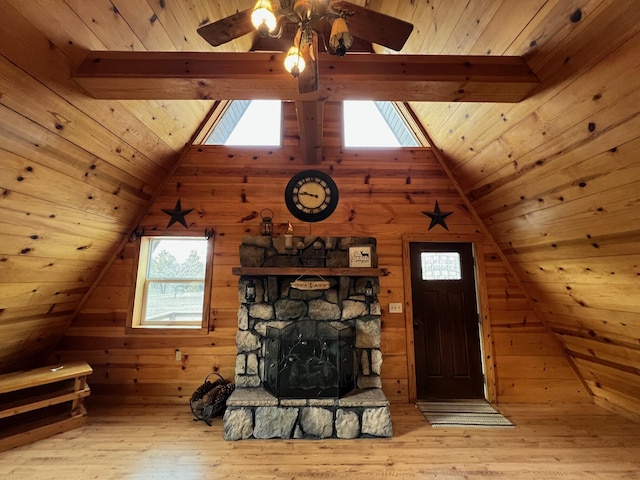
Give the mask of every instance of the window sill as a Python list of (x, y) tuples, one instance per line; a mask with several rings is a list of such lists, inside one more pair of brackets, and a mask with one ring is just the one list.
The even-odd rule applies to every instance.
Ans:
[(185, 327), (181, 328), (175, 327), (136, 327), (129, 326), (125, 327), (125, 334), (137, 335), (174, 336), (193, 336), (208, 335), (209, 331), (208, 327)]

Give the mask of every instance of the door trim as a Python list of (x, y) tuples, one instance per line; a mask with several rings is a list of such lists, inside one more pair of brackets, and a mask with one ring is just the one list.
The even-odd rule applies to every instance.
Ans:
[(471, 243), (473, 249), (476, 293), (480, 314), (480, 336), (481, 358), (484, 377), (485, 397), (491, 403), (497, 403), (497, 391), (492, 337), (490, 325), (490, 316), (486, 278), (486, 270), (481, 249), (484, 239), (483, 235), (473, 234), (464, 235), (438, 234), (427, 235), (402, 235), (404, 293), (405, 301), (405, 322), (409, 402), (414, 404), (417, 400), (416, 370), (415, 359), (415, 342), (413, 328), (413, 319), (410, 252), (410, 243), (417, 242), (427, 243), (432, 242), (465, 243)]

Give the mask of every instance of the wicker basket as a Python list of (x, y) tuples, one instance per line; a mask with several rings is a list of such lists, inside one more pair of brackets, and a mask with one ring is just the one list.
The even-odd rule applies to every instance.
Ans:
[[(204, 382), (192, 395), (190, 401), (191, 410), (194, 416), (194, 421), (202, 421), (206, 423), (210, 426), (213, 418), (223, 414), (226, 408), (226, 401), (235, 388), (235, 384), (229, 382), (216, 372), (213, 372), (206, 377)], [(212, 382), (208, 379), (214, 374), (219, 378)]]

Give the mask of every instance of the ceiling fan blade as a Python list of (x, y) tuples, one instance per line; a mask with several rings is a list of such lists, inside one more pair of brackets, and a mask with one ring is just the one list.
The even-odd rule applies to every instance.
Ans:
[(306, 68), (298, 75), (298, 90), (300, 94), (316, 92), (318, 89), (318, 41), (317, 34), (313, 32), (312, 37), (312, 41), (302, 46), (301, 52), (306, 64)]
[(213, 46), (218, 46), (256, 30), (251, 22), (251, 17), (252, 9), (250, 8), (221, 19), (215, 22), (204, 25), (197, 29), (198, 34)]
[(400, 51), (414, 28), (412, 24), (388, 15), (377, 12), (351, 3), (346, 1), (334, 1), (331, 6), (339, 10), (345, 10), (354, 14), (347, 17), (347, 21), (350, 33), (355, 37), (384, 46), (396, 51)]

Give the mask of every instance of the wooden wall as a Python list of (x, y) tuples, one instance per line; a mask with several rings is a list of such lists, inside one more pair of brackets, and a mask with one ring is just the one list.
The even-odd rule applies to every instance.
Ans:
[[(543, 83), (535, 96), (517, 105), (425, 103), (411, 105), (460, 185), (504, 251), (532, 299), (539, 318), (552, 327), (600, 402), (640, 415), (640, 304), (636, 300), (640, 279), (638, 198), (640, 170), (636, 149), (639, 145), (640, 77), (640, 9), (636, 0), (444, 0), (388, 2), (367, 0), (368, 7), (410, 21), (416, 25), (403, 53), (523, 55)], [(127, 50), (211, 51), (211, 47), (194, 32), (197, 25), (251, 6), (252, 1), (166, 0), (0, 0), (0, 305), (0, 372), (40, 363), (66, 329), (86, 292), (143, 214), (213, 102), (97, 101), (87, 97), (68, 75), (88, 49)], [(248, 51), (252, 37), (246, 36), (217, 49)], [(528, 344), (533, 352), (545, 351), (533, 333)], [(364, 176), (369, 164), (355, 162), (356, 175)], [(339, 125), (327, 126), (338, 141)], [(526, 351), (511, 347), (505, 354)], [(229, 219), (230, 224), (240, 227), (239, 219)], [(357, 225), (366, 225), (361, 211)], [(327, 159), (337, 163), (338, 153)], [(506, 334), (515, 327), (503, 325)], [(295, 133), (287, 145), (295, 145)]]
[[(115, 11), (111, 2), (99, 2), (105, 10), (94, 16), (84, 7), (89, 2), (35, 1), (25, 2), (0, 2), (0, 209), (0, 373), (42, 364), (68, 326), (78, 305), (130, 229), (149, 206), (150, 200), (213, 102), (98, 102), (88, 97), (70, 80), (69, 70), (84, 57), (86, 49), (125, 48), (126, 44), (141, 49), (161, 46), (157, 41), (140, 39)], [(158, 32), (163, 26), (147, 23), (147, 30)], [(115, 2), (126, 10), (132, 6), (126, 2)], [(166, 36), (164, 46), (176, 48)]]
[(640, 192), (640, 113), (640, 5), (637, 1), (597, 0), (518, 1), (514, 2), (473, 1), (431, 2), (433, 9), (422, 3), (372, 1), (372, 7), (424, 26), (420, 34), (410, 37), (407, 52), (522, 54), (543, 84), (533, 97), (515, 105), (479, 104), (411, 104), (469, 199), (533, 297), (536, 308), (559, 337), (600, 403), (640, 417)]
[[(321, 169), (331, 172), (341, 191), (337, 211), (325, 221), (314, 224), (298, 222), (286, 211), (282, 193), (289, 178), (304, 167), (295, 148), (295, 135), (289, 135), (293, 105), (285, 103), (285, 142), (292, 145), (272, 150), (207, 146), (191, 148), (142, 223), (146, 230), (164, 231), (168, 218), (160, 209), (173, 207), (179, 197), (183, 207), (196, 209), (187, 218), (190, 233), (212, 227), (216, 230), (212, 295), (212, 324), (209, 336), (126, 335), (124, 327), (131, 290), (135, 248), (129, 243), (90, 298), (57, 349), (57, 360), (86, 359), (96, 371), (90, 380), (93, 391), (140, 402), (140, 396), (153, 397), (153, 401), (184, 401), (179, 395), (190, 395), (212, 368), (231, 380), (234, 374), (238, 300), (237, 279), (230, 270), (239, 263), (238, 252), (241, 236), (259, 234), (259, 211), (266, 206), (274, 211), (275, 233), (282, 234), (290, 220), (297, 235), (370, 236), (377, 237), (379, 265), (391, 273), (381, 279), (383, 376), (384, 391), (394, 403), (408, 402), (409, 362), (404, 315), (387, 313), (388, 302), (409, 302), (404, 293), (402, 246), (402, 235), (431, 239), (479, 238), (479, 252), (485, 261), (491, 332), (495, 341), (498, 401), (513, 402), (591, 401), (558, 346), (529, 307), (528, 302), (477, 225), (429, 149), (343, 151), (330, 144), (339, 143), (339, 105), (327, 105), (328, 121), (325, 156)], [(422, 211), (431, 211), (437, 198), (443, 210), (455, 212), (447, 218), (450, 234), (440, 227), (428, 232), (429, 219)], [(183, 351), (183, 361), (175, 361), (175, 349)], [(187, 231), (178, 223), (170, 231)]]

